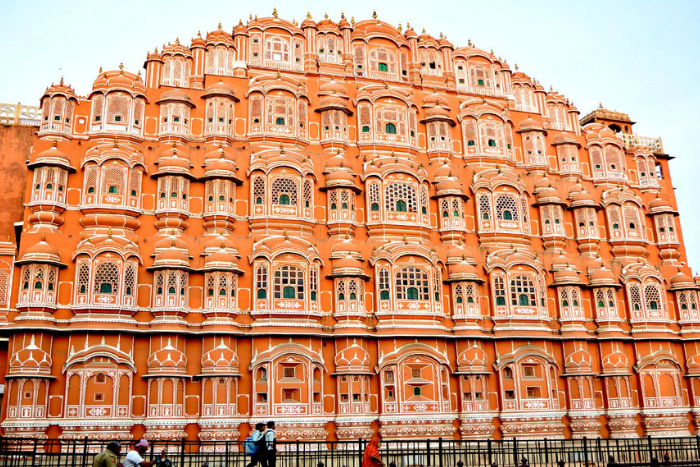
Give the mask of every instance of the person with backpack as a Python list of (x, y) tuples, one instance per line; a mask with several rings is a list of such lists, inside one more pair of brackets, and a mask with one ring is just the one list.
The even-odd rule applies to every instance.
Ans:
[(256, 423), (255, 430), (252, 435), (245, 440), (245, 448), (246, 454), (251, 455), (251, 461), (245, 467), (256, 467), (258, 463), (262, 463), (262, 467), (266, 467), (264, 452), (264, 439), (265, 423)]
[(267, 429), (264, 433), (263, 436), (265, 448), (265, 455), (264, 453), (265, 461), (264, 467), (276, 467), (277, 453), (276, 443), (275, 422), (273, 421), (267, 421)]

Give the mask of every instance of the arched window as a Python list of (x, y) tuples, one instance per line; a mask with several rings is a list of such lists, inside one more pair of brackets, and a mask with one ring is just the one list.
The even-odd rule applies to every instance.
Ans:
[(288, 178), (277, 178), (273, 180), (271, 187), (271, 192), (272, 204), (281, 205), (298, 205), (297, 184), (295, 180)]
[(105, 294), (114, 294), (118, 293), (118, 287), (120, 274), (119, 269), (114, 263), (108, 262), (100, 262), (95, 269), (94, 289), (94, 293)]
[(502, 214), (503, 219), (506, 220), (512, 220), (513, 218), (511, 211), (507, 210), (504, 210)]
[(379, 63), (378, 66), (378, 71), (384, 72), (388, 72), (388, 64), (386, 63)]
[(536, 291), (533, 280), (528, 276), (520, 275), (512, 278), (510, 282), (511, 301), (513, 306), (536, 306)]
[(285, 125), (285, 119), (282, 117), (277, 117), (275, 121), (275, 124), (278, 125)]
[(396, 125), (393, 123), (390, 122), (386, 124), (385, 129), (385, 133), (390, 134), (397, 134)]
[(397, 200), (396, 205), (396, 211), (401, 212), (405, 212), (407, 211), (406, 202), (403, 200)]
[(390, 300), (389, 281), (389, 271), (385, 268), (381, 268), (379, 272), (379, 280), (380, 300)]
[(303, 300), (305, 287), (304, 274), (300, 268), (293, 266), (286, 265), (276, 269), (274, 277), (274, 299), (292, 299)]
[(428, 274), (422, 269), (414, 267), (404, 267), (397, 272), (395, 281), (396, 291), (396, 296), (398, 300), (417, 300), (428, 301), (430, 296), (429, 279)]

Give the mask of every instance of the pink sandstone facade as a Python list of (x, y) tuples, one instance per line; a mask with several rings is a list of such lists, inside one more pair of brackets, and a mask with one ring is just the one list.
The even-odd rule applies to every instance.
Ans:
[(659, 139), (634, 136), (628, 115), (599, 108), (582, 119), (573, 103), (487, 51), (372, 20), (288, 22), (274, 15), (196, 37), (188, 47), (176, 41), (147, 55), (143, 75), (122, 69), (99, 72), (90, 93), (82, 97), (62, 82), (47, 89), (41, 100), (41, 123), (28, 158), (21, 241), (0, 243), (0, 332), (9, 339), (1, 426), (5, 437), (242, 440), (256, 421), (277, 420), (280, 439), (347, 440), (379, 433), (383, 438), (618, 437), (689, 435), (700, 422), (700, 318), (697, 280), (689, 277), (666, 155)]

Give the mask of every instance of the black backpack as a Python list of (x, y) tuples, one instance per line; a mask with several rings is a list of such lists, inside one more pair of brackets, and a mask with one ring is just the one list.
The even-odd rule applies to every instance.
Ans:
[(256, 454), (259, 455), (265, 455), (267, 452), (267, 450), (266, 435), (269, 430), (266, 429), (261, 438), (255, 443), (257, 447), (257, 451)]

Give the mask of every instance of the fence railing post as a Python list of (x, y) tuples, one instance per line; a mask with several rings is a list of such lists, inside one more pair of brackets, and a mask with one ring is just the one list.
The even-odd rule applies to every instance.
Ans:
[(588, 451), (587, 438), (585, 435), (583, 438), (583, 442), (584, 462), (584, 466), (587, 467), (588, 465)]
[(545, 465), (549, 465), (549, 448), (547, 439), (546, 437), (543, 439), (544, 447)]
[(426, 455), (427, 459), (426, 463), (428, 467), (432, 466), (431, 465), (431, 446), (430, 448), (431, 442), (429, 438), (428, 437), (427, 442)]
[(651, 435), (648, 435), (647, 438), (648, 442), (649, 458), (649, 462), (653, 462), (654, 457), (653, 452), (652, 440)]
[(32, 457), (32, 467), (35, 467), (36, 465), (37, 448), (37, 444), (38, 442), (37, 438), (34, 438), (34, 443)]
[[(488, 460), (488, 464), (490, 467), (493, 463), (492, 454), (492, 441), (489, 437), (487, 440), (487, 450)], [(479, 445), (480, 444), (476, 445), (479, 446)]]
[(184, 467), (185, 463), (185, 456), (186, 438), (182, 436), (181, 440), (180, 451), (180, 467)]
[(519, 465), (518, 455), (517, 444), (517, 438), (513, 438), (513, 461), (512, 465), (516, 466)]
[(85, 436), (84, 439), (83, 445), (83, 449), (81, 465), (85, 467), (87, 459), (88, 443), (88, 436)]
[(439, 467), (443, 467), (443, 438), (439, 436), (438, 445), (438, 454), (439, 458), (438, 459), (438, 463)]

